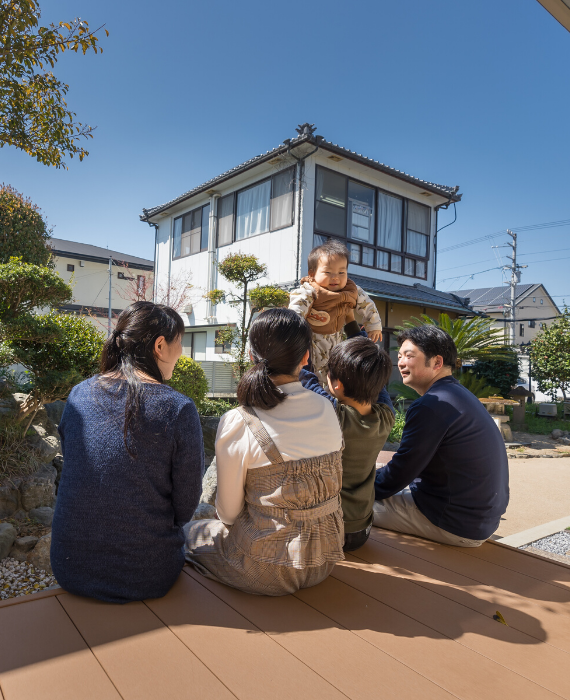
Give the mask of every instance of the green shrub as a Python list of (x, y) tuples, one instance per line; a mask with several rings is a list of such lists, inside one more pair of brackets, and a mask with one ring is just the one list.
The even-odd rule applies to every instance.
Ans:
[(490, 385), (485, 377), (477, 377), (471, 370), (466, 372), (462, 372), (457, 378), (461, 384), (478, 398), (486, 398), (490, 396), (496, 396), (498, 393), (498, 388)]
[(233, 400), (228, 400), (220, 398), (212, 399), (205, 398), (202, 402), (200, 408), (200, 414), (204, 416), (219, 417), (231, 410), (237, 407), (237, 401)]
[(173, 388), (183, 394), (193, 399), (199, 412), (208, 390), (208, 383), (204, 371), (199, 363), (188, 357), (183, 355), (179, 359), (174, 368), (172, 376), (168, 383)]
[(29, 316), (24, 329), (18, 332), (15, 327), (11, 327), (11, 335), (9, 343), (15, 361), (24, 366), (29, 372), (29, 376), (33, 383), (32, 391), (37, 402), (43, 403), (65, 398), (73, 386), (96, 373), (104, 341), (103, 335), (86, 317), (52, 311), (48, 314)]
[(510, 352), (510, 359), (504, 360), (490, 359), (478, 360), (473, 367), (473, 371), (476, 376), (485, 379), (490, 386), (496, 387), (499, 393), (502, 397), (506, 398), (513, 387), (515, 386), (519, 376), (519, 372), (518, 357), (515, 352)]
[(395, 422), (391, 432), (387, 440), (389, 442), (401, 442), (403, 430), (405, 425), (406, 420), (406, 414), (402, 407), (398, 406), (399, 407), (395, 407)]

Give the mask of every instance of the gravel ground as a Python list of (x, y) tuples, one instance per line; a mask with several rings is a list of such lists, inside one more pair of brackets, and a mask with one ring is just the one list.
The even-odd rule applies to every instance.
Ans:
[(564, 530), (562, 531), (528, 544), (519, 548), (524, 549), (530, 546), (549, 552), (561, 555), (566, 555), (570, 550), (570, 531)]
[(11, 558), (6, 558), (0, 561), (0, 600), (34, 593), (57, 584), (55, 578), (44, 571), (39, 569), (35, 569), (32, 565), (26, 562), (20, 562)]

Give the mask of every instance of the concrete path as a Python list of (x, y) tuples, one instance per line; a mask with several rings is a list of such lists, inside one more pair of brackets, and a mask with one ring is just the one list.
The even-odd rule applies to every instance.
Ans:
[(510, 503), (496, 534), (502, 538), (570, 515), (570, 458), (547, 459), (543, 457), (525, 460), (509, 459), (510, 485)]

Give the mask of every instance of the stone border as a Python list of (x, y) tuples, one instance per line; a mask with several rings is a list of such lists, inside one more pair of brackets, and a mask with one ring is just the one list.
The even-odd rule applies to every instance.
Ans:
[(496, 542), (518, 548), (525, 545), (561, 531), (570, 526), (570, 515), (565, 517), (510, 535), (506, 537), (495, 540)]

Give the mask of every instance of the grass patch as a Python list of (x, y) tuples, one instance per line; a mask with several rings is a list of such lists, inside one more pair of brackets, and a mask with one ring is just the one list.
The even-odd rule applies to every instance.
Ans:
[[(537, 415), (538, 409), (538, 404), (525, 404), (525, 422), (522, 428), (523, 431), (534, 434), (549, 435), (553, 430), (557, 429), (570, 431), (570, 420), (563, 420), (563, 403), (557, 403), (557, 418), (543, 417)], [(512, 417), (512, 408), (507, 405), (506, 412)]]
[(36, 471), (39, 463), (38, 456), (38, 450), (32, 447), (22, 434), (22, 425), (13, 419), (4, 418), (0, 423), (0, 483), (24, 477)]

